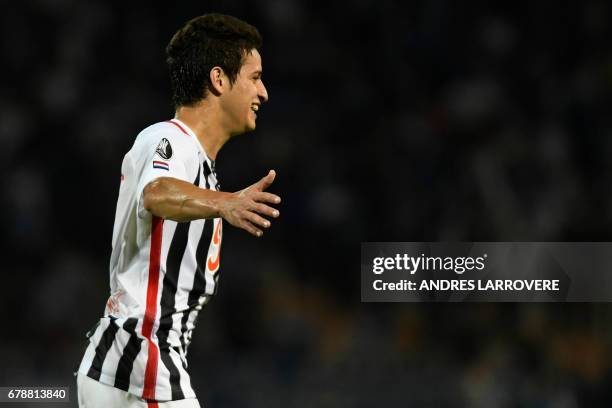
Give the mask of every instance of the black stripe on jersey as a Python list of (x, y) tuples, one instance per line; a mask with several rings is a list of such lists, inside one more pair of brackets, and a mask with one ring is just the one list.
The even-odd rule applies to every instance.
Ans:
[(196, 252), (197, 269), (194, 274), (194, 278), (192, 288), (188, 295), (188, 307), (183, 313), (181, 321), (181, 329), (182, 333), (181, 338), (181, 345), (186, 352), (187, 322), (190, 314), (197, 305), (198, 305), (200, 297), (205, 293), (206, 287), (205, 271), (209, 244), (213, 234), (213, 224), (212, 220), (206, 220), (203, 229), (202, 233)]
[(130, 377), (133, 367), (134, 362), (140, 352), (142, 340), (137, 334), (135, 330), (138, 320), (137, 318), (128, 318), (123, 325), (123, 329), (129, 333), (130, 333), (130, 338), (124, 349), (121, 357), (119, 361), (116, 373), (114, 386), (125, 391), (128, 391), (130, 383)]
[(185, 223), (178, 223), (172, 239), (168, 253), (166, 265), (166, 272), (163, 283), (163, 287), (161, 299), (161, 315), (159, 328), (157, 332), (158, 342), (160, 350), (160, 356), (163, 362), (170, 374), (170, 380), (172, 400), (177, 400), (184, 399), (184, 394), (180, 386), (180, 373), (169, 354), (170, 347), (168, 341), (168, 336), (173, 324), (173, 315), (175, 312), (175, 298), (181, 262), (187, 246), (190, 222)]
[(98, 381), (100, 378), (102, 367), (107, 354), (114, 341), (117, 332), (119, 328), (115, 323), (116, 317), (110, 316), (109, 326), (105, 329), (95, 350), (95, 356), (88, 371), (87, 376)]
[(220, 191), (221, 190), (220, 181), (218, 176), (216, 172), (215, 165), (215, 161), (211, 161), (212, 167), (212, 173), (214, 174), (216, 181), (215, 189), (218, 191)]
[[(186, 344), (187, 322), (189, 318), (189, 314), (198, 303), (200, 298), (205, 292), (206, 287), (205, 272), (208, 250), (210, 242), (212, 238), (213, 230), (212, 226), (213, 224), (212, 220), (204, 220), (203, 230), (196, 250), (196, 256), (197, 268), (194, 274), (194, 279), (192, 289), (189, 293), (188, 298), (188, 309), (184, 311), (181, 321), (181, 345), (186, 352)], [(203, 168), (205, 185), (206, 189), (210, 189), (208, 178), (212, 171), (205, 160)]]
[[(188, 244), (189, 229), (191, 224), (190, 222), (177, 223), (168, 252), (166, 263), (166, 271), (163, 282), (162, 296), (160, 301), (161, 309), (160, 325), (157, 331), (158, 342), (160, 350), (160, 356), (163, 362), (170, 374), (170, 380), (172, 400), (177, 400), (184, 399), (184, 394), (180, 385), (180, 373), (169, 354), (170, 348), (168, 341), (168, 337), (173, 324), (173, 315), (176, 311), (175, 304), (175, 299), (182, 260)], [(200, 178), (200, 168), (198, 168), (197, 174), (193, 184), (198, 186)]]
[(210, 186), (208, 178), (212, 172), (207, 162), (205, 160), (203, 169), (204, 173), (204, 177), (205, 185), (206, 189), (210, 189)]

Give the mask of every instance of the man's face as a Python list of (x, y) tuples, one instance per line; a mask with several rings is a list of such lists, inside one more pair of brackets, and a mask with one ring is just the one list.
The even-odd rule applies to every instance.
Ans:
[(258, 50), (254, 49), (247, 53), (243, 64), (232, 87), (224, 96), (224, 109), (228, 115), (228, 124), (232, 134), (234, 135), (254, 130), (256, 126), (257, 113), (262, 103), (268, 101), (268, 96), (267, 91), (262, 81), (262, 68), (261, 57)]

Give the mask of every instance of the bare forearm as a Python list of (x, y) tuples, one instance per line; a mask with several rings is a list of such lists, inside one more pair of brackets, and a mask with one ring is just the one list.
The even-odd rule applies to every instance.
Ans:
[(165, 177), (161, 177), (148, 184), (144, 190), (144, 208), (156, 216), (180, 222), (193, 221), (191, 220), (214, 218), (221, 216), (223, 202), (231, 199), (232, 193), (220, 192), (200, 188), (190, 183), (173, 178)]
[(203, 189), (184, 181), (169, 177), (161, 177), (148, 184), (143, 190), (143, 204), (145, 209), (156, 216), (175, 221), (183, 222), (201, 219), (222, 217), (233, 226), (244, 229), (253, 235), (260, 237), (263, 233), (262, 229), (268, 229), (272, 223), (264, 217), (278, 218), (280, 212), (267, 204), (279, 204), (281, 200), (279, 196), (264, 191), (273, 183), (276, 173), (272, 169), (267, 175), (253, 185), (234, 193), (220, 192)]

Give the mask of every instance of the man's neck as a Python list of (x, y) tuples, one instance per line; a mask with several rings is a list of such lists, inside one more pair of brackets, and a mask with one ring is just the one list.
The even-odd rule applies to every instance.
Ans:
[(192, 107), (181, 107), (177, 109), (175, 117), (188, 126), (194, 132), (209, 158), (214, 161), (218, 153), (223, 146), (230, 138), (229, 132), (225, 131), (220, 121), (221, 116), (218, 111), (218, 107), (203, 101)]

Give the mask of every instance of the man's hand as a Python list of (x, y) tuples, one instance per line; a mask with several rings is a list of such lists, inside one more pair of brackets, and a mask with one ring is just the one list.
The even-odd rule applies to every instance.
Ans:
[(270, 170), (268, 174), (260, 180), (252, 185), (244, 189), (234, 193), (220, 204), (219, 209), (219, 214), (232, 225), (245, 230), (255, 236), (260, 237), (264, 234), (260, 228), (269, 228), (271, 224), (264, 216), (276, 218), (280, 215), (279, 211), (266, 204), (279, 204), (281, 200), (279, 196), (264, 191), (273, 183), (276, 174), (274, 170)]

